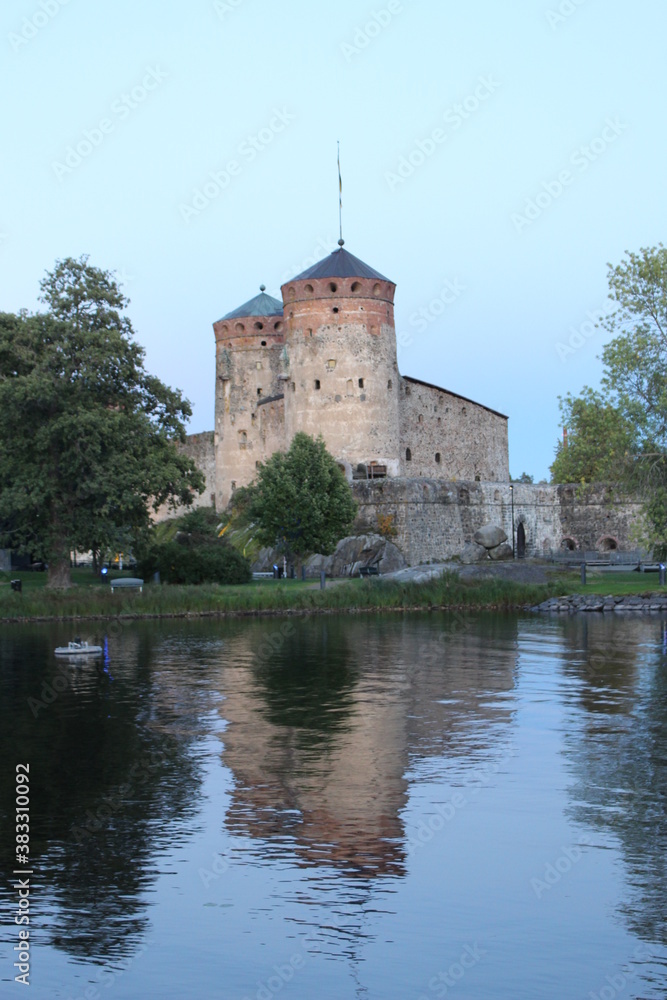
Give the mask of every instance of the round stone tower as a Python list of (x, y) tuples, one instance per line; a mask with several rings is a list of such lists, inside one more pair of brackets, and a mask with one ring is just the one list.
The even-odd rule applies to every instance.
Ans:
[(344, 249), (340, 247), (326, 258), (282, 286), (285, 324), (285, 347), (288, 377), (284, 384), (286, 445), (301, 430), (314, 436), (321, 433), (329, 450), (351, 476), (362, 465), (361, 474), (373, 476), (399, 475), (399, 381), (393, 308), (395, 284)]
[(258, 295), (213, 324), (216, 341), (216, 392), (215, 409), (216, 497), (218, 510), (225, 507), (235, 489), (249, 484), (255, 475), (257, 465), (275, 451), (284, 449), (284, 426), (282, 408), (283, 382), (280, 378), (284, 346), (283, 309), (279, 301), (266, 294), (263, 284)]

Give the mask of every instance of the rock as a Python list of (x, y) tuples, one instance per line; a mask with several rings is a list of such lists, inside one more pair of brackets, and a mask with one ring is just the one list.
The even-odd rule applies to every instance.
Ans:
[(492, 560), (497, 561), (511, 559), (513, 559), (513, 553), (512, 546), (505, 542), (504, 542), (489, 550), (489, 555)]
[(468, 565), (482, 561), (488, 557), (487, 549), (485, 547), (474, 542), (469, 542), (464, 547), (460, 555), (461, 564)]
[(312, 555), (305, 563), (307, 576), (318, 576), (322, 569), (329, 577), (340, 577), (358, 575), (360, 568), (368, 566), (377, 566), (381, 575), (403, 569), (407, 564), (406, 559), (394, 543), (375, 533), (357, 536), (350, 536), (341, 540), (338, 544), (334, 553), (330, 556)]
[(407, 582), (421, 583), (430, 581), (441, 576), (446, 572), (455, 572), (458, 567), (455, 563), (441, 563), (439, 564), (422, 564), (395, 572), (388, 574), (386, 578), (406, 583)]
[(473, 541), (477, 544), (483, 546), (487, 549), (495, 548), (503, 543), (507, 541), (507, 535), (500, 527), (489, 524), (476, 531), (473, 537)]

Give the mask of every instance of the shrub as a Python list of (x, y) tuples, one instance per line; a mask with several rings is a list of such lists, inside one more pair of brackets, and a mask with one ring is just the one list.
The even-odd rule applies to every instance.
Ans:
[(180, 533), (174, 540), (154, 543), (144, 554), (140, 564), (141, 573), (145, 578), (159, 571), (162, 582), (177, 584), (200, 584), (204, 583), (239, 584), (250, 582), (252, 576), (249, 561), (229, 544), (212, 536), (186, 535)]

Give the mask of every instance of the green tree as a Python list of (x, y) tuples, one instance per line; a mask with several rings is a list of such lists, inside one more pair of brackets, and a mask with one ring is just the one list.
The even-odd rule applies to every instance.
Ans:
[(601, 385), (605, 394), (637, 429), (639, 448), (646, 458), (653, 451), (667, 447), (667, 250), (661, 244), (656, 248), (643, 248), (637, 253), (627, 253), (624, 261), (617, 266), (608, 265), (610, 296), (618, 307), (612, 315), (601, 321), (601, 325), (614, 337), (603, 349), (602, 358), (605, 370)]
[(633, 490), (643, 499), (645, 520), (643, 542), (658, 550), (667, 546), (667, 251), (661, 244), (627, 253), (619, 265), (608, 265), (609, 296), (616, 307), (613, 313), (599, 321), (612, 338), (602, 351), (604, 370), (600, 392), (585, 387), (579, 397), (566, 396), (561, 402), (564, 424), (568, 429), (568, 446), (559, 443), (551, 470), (554, 481), (613, 480)]
[(635, 430), (619, 409), (594, 390), (586, 387), (578, 398), (569, 394), (559, 399), (563, 427), (567, 430), (566, 438), (557, 444), (555, 458), (551, 468), (551, 480), (556, 483), (586, 483), (624, 480), (629, 472), (635, 447)]
[(346, 479), (320, 437), (316, 440), (300, 431), (294, 436), (288, 453), (276, 453), (259, 468), (257, 482), (250, 490), (249, 516), (258, 523), (257, 540), (267, 545), (276, 545), (298, 561), (310, 553), (331, 554), (354, 520), (357, 507)]
[(194, 465), (175, 445), (185, 438), (184, 420), (192, 413), (188, 402), (144, 369), (144, 350), (134, 340), (130, 320), (123, 312), (128, 303), (111, 274), (89, 265), (87, 257), (60, 260), (41, 283), (42, 297), (49, 311), (42, 314), (0, 314), (0, 521), (6, 541), (13, 547), (49, 561), (49, 587), (69, 587), (69, 551), (109, 548), (121, 533), (137, 534), (148, 527), (151, 510), (163, 504), (189, 504), (203, 488), (203, 478)]

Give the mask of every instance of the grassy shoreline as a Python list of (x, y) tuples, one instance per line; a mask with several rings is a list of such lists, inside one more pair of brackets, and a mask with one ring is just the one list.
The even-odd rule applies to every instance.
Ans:
[(602, 577), (591, 574), (588, 585), (582, 587), (576, 574), (562, 575), (545, 584), (523, 584), (497, 579), (468, 582), (451, 573), (425, 583), (409, 583), (378, 579), (328, 581), (324, 592), (314, 581), (265, 581), (239, 586), (204, 585), (192, 586), (146, 585), (142, 593), (111, 593), (109, 585), (77, 570), (73, 588), (66, 592), (52, 592), (44, 587), (44, 575), (16, 574), (25, 582), (22, 594), (12, 592), (6, 582), (0, 580), (0, 623), (12, 624), (65, 621), (214, 617), (239, 617), (395, 611), (519, 611), (552, 597), (575, 593), (629, 595), (648, 594), (657, 581), (637, 574), (619, 574)]
[(274, 581), (242, 586), (169, 586), (147, 585), (142, 593), (110, 593), (108, 587), (92, 586), (76, 586), (64, 593), (51, 592), (41, 587), (25, 587), (22, 594), (14, 593), (5, 587), (0, 588), (0, 621), (4, 623), (91, 620), (193, 617), (215, 617), (360, 612), (439, 610), (517, 610), (558, 594), (560, 587), (552, 585), (522, 585), (499, 580), (490, 580), (469, 584), (461, 582), (456, 574), (448, 574), (427, 583), (398, 583), (393, 581), (371, 580), (328, 581), (324, 592), (314, 582)]

